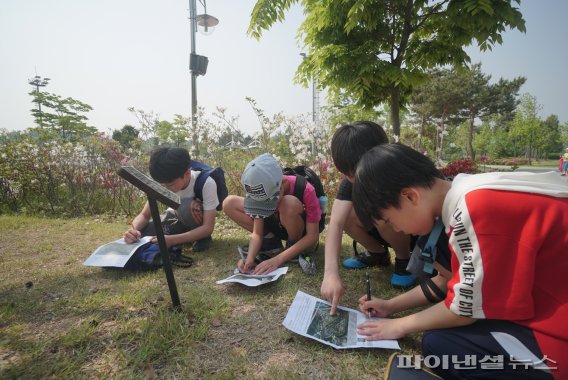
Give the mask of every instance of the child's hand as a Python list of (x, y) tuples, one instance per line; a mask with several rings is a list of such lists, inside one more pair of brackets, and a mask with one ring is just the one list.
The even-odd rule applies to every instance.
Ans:
[(323, 298), (331, 303), (330, 315), (335, 315), (336, 311), (338, 305), (340, 300), (344, 293), (344, 288), (341, 280), (338, 275), (329, 275), (325, 274), (321, 287), (320, 292)]
[(123, 238), (126, 243), (129, 244), (137, 242), (142, 236), (141, 237), (141, 232), (133, 228), (129, 228), (123, 235)]
[[(165, 234), (164, 239), (166, 243), (166, 247), (168, 248), (173, 245), (174, 245), (173, 242), (174, 236), (170, 235), (166, 235)], [(153, 236), (150, 241), (152, 243), (158, 244), (158, 241), (157, 236)]]
[(260, 275), (269, 273), (276, 269), (280, 266), (280, 260), (276, 257), (272, 258), (264, 261), (257, 265), (254, 271), (255, 276), (256, 275)]
[(402, 319), (383, 319), (385, 320), (372, 321), (368, 321), (356, 326), (358, 330), (357, 333), (360, 335), (366, 336), (366, 340), (373, 340), (396, 339), (403, 338), (407, 333), (402, 329), (400, 321)]
[(254, 266), (250, 264), (241, 259), (240, 259), (237, 264), (237, 267), (241, 273), (246, 274), (250, 273), (253, 267)]
[(359, 307), (360, 311), (366, 314), (371, 309), (371, 317), (388, 317), (391, 313), (388, 307), (388, 301), (383, 299), (379, 299), (375, 297), (371, 297), (371, 301), (367, 300), (367, 296), (365, 295), (359, 299)]

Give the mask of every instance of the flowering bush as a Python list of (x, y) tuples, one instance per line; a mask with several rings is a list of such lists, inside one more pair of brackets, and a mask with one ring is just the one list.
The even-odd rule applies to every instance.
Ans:
[(528, 159), (523, 157), (513, 157), (511, 158), (501, 158), (490, 160), (489, 159), (488, 163), (496, 165), (504, 165), (514, 167), (518, 167), (524, 165), (528, 165)]
[[(75, 215), (130, 212), (141, 207), (143, 198), (139, 192), (117, 176), (117, 170), (130, 159), (119, 151), (118, 143), (99, 134), (79, 143), (74, 143), (58, 140), (41, 143), (36, 142), (27, 137), (18, 141), (8, 141), (0, 147), (0, 212), (24, 212), (32, 214)], [(140, 166), (134, 158), (128, 163)]]
[(454, 177), (458, 174), (463, 173), (470, 174), (474, 174), (479, 172), (477, 166), (477, 165), (474, 161), (466, 159), (456, 160), (449, 163), (441, 169), (442, 174), (447, 177), (450, 178)]
[[(145, 152), (120, 147), (119, 143), (101, 133), (84, 140), (73, 143), (61, 140), (37, 141), (32, 134), (20, 134), (16, 139), (0, 131), (0, 213), (11, 212), (72, 216), (95, 214), (122, 214), (133, 215), (138, 213), (146, 199), (144, 194), (116, 174), (121, 165), (133, 166), (146, 173), (149, 155)], [(238, 137), (239, 133), (235, 118), (230, 118), (220, 110), (217, 120), (212, 120), (200, 116), (200, 144), (203, 155), (195, 158), (211, 166), (219, 166), (224, 169), (229, 193), (242, 195), (241, 176), (247, 162), (265, 151), (271, 152), (280, 162), (283, 167), (301, 165), (309, 166), (319, 175), (331, 205), (340, 182), (343, 177), (332, 164), (329, 148), (332, 134), (331, 123), (326, 120), (315, 124), (304, 115), (292, 118), (277, 115), (268, 119), (271, 124), (263, 130), (264, 136), (258, 135), (253, 136), (254, 141), (265, 141), (260, 145), (246, 145), (221, 143), (229, 131)]]

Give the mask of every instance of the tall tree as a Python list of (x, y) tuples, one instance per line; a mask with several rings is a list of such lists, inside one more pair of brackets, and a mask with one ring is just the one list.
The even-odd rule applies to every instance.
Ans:
[(122, 147), (126, 149), (135, 147), (140, 144), (135, 143), (140, 139), (138, 139), (139, 131), (130, 125), (125, 125), (119, 130), (115, 130), (112, 135), (112, 139), (118, 142)]
[(364, 107), (374, 107), (385, 101), (390, 101), (392, 127), (395, 135), (400, 136), (400, 109), (406, 105), (414, 87), (426, 80), (425, 69), (448, 64), (459, 66), (466, 66), (471, 61), (464, 48), (476, 41), (482, 52), (503, 41), (501, 34), (508, 27), (525, 31), (525, 22), (520, 11), (512, 4), (519, 4), (520, 0), (361, 0), (354, 1), (335, 0), (257, 0), (251, 18), (248, 33), (257, 39), (276, 22), (285, 20), (285, 12), (292, 4), (300, 2), (306, 16), (298, 31), (298, 37), (305, 46), (306, 58), (301, 62), (294, 80), (307, 86), (311, 78), (315, 78), (321, 87), (328, 88), (332, 102), (345, 95)]
[(557, 115), (549, 115), (542, 123), (542, 132), (539, 136), (540, 157), (546, 159), (550, 158), (548, 153), (555, 153), (563, 151), (562, 142), (560, 128), (560, 123)]
[(526, 78), (522, 77), (518, 77), (511, 81), (506, 80), (502, 78), (495, 84), (489, 84), (491, 76), (482, 73), (481, 68), (481, 64), (474, 64), (472, 68), (463, 72), (464, 80), (465, 101), (463, 106), (462, 113), (468, 121), (467, 148), (468, 156), (475, 161), (475, 153), (473, 144), (475, 133), (475, 122), (477, 118), (482, 119), (489, 115), (493, 115), (498, 114), (503, 116), (501, 120), (505, 119), (511, 115), (517, 106), (519, 102), (517, 98), (520, 87), (525, 83)]
[(179, 114), (176, 114), (173, 122), (163, 120), (158, 122), (158, 126), (156, 132), (157, 136), (161, 142), (168, 143), (172, 143), (179, 147), (182, 143), (186, 142), (189, 135), (189, 118), (186, 118)]
[(453, 125), (458, 125), (463, 119), (459, 116), (459, 111), (465, 102), (465, 78), (454, 69), (434, 69), (429, 74), (431, 80), (421, 87), (414, 98), (417, 102), (417, 106), (413, 108), (415, 112), (420, 112), (423, 119), (431, 119), (437, 122), (436, 132), (434, 138), (435, 143), (436, 159), (443, 159), (444, 138), (448, 133), (448, 124)]
[(86, 124), (88, 117), (84, 114), (92, 110), (91, 106), (78, 100), (76, 100), (70, 97), (64, 98), (58, 95), (46, 92), (40, 92), (36, 90), (29, 93), (34, 98), (32, 102), (41, 104), (42, 110), (32, 108), (31, 112), (39, 127), (40, 133), (48, 132), (67, 140), (76, 141), (84, 137), (92, 135), (97, 132), (95, 128)]
[(532, 163), (532, 159), (539, 144), (539, 135), (542, 131), (542, 123), (538, 116), (538, 112), (541, 110), (542, 106), (537, 103), (536, 97), (526, 93), (521, 95), (521, 99), (514, 119), (509, 132), (513, 138), (525, 147), (525, 155), (528, 159), (529, 165)]

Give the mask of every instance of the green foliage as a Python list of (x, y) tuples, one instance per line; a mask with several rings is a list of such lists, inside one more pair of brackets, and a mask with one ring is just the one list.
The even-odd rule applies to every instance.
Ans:
[[(132, 213), (141, 207), (141, 195), (115, 174), (121, 165), (126, 163), (129, 158), (119, 151), (118, 142), (96, 135), (77, 144), (57, 139), (47, 142), (37, 143), (29, 137), (21, 141), (13, 141), (0, 146), (0, 212), (21, 212), (34, 214), (69, 215), (116, 213)], [(134, 158), (130, 163), (139, 166)]]
[(489, 123), (484, 123), (480, 128), (478, 133), (475, 138), (474, 149), (479, 152), (487, 154), (491, 158), (495, 158), (504, 156), (508, 154), (513, 154), (513, 144), (509, 135), (509, 134), (505, 128), (499, 128), (491, 127)]
[(130, 125), (125, 125), (119, 130), (115, 130), (112, 135), (112, 139), (118, 142), (123, 149), (135, 148), (139, 148), (141, 144), (141, 140), (138, 137), (139, 133), (140, 132)]
[(538, 116), (538, 112), (542, 107), (537, 102), (535, 97), (529, 94), (523, 94), (521, 97), (521, 102), (511, 126), (510, 131), (510, 136), (515, 139), (524, 150), (524, 154), (528, 159), (530, 164), (532, 159), (535, 155), (536, 151), (542, 146), (543, 142), (542, 136), (543, 132), (542, 124)]
[[(491, 77), (482, 73), (480, 64), (476, 64), (470, 69), (435, 69), (430, 72), (430, 81), (426, 84), (417, 88), (412, 98), (411, 108), (414, 113), (415, 123), (421, 128), (422, 136), (428, 123), (436, 123), (438, 132), (434, 135), (436, 158), (444, 157), (446, 147), (443, 143), (446, 135), (455, 135), (461, 138), (452, 140), (454, 144), (465, 147), (464, 156), (475, 159), (474, 141), (479, 129), (475, 124), (478, 119), (485, 120), (491, 119), (498, 125), (503, 125), (510, 119), (518, 103), (517, 97), (520, 86), (525, 82), (525, 78), (519, 77), (511, 81), (501, 78), (497, 84), (488, 83)], [(461, 126), (464, 121), (468, 121), (463, 132), (456, 134), (454, 130)]]
[(32, 109), (31, 112), (38, 126), (36, 129), (40, 135), (44, 140), (48, 140), (53, 137), (58, 137), (70, 141), (78, 141), (96, 133), (96, 128), (86, 125), (87, 117), (84, 113), (91, 111), (92, 107), (87, 104), (69, 97), (65, 98), (55, 94), (35, 90), (29, 93), (33, 98), (33, 102), (39, 105), (38, 109)]
[(188, 137), (190, 133), (189, 128), (189, 118), (186, 118), (181, 115), (175, 114), (175, 119), (171, 122), (164, 120), (159, 121), (156, 131), (156, 134), (159, 139), (161, 143), (170, 143), (175, 145), (179, 147), (186, 143)]
[[(395, 136), (400, 136), (400, 109), (407, 104), (414, 88), (426, 80), (425, 70), (438, 66), (449, 65), (463, 67), (471, 60), (463, 48), (476, 41), (481, 50), (491, 49), (493, 45), (502, 43), (501, 33), (507, 28), (516, 28), (524, 32), (525, 24), (521, 14), (513, 4), (520, 1), (485, 0), (481, 1), (465, 0), (423, 1), (411, 2), (400, 0), (362, 0), (351, 2), (340, 0), (302, 0), (301, 4), (306, 18), (298, 30), (298, 38), (306, 48), (307, 55), (300, 65), (295, 78), (297, 82), (307, 85), (310, 79), (315, 78), (321, 87), (328, 89), (332, 104), (344, 97), (351, 99), (359, 106), (369, 109), (390, 100), (392, 128)], [(270, 28), (273, 24), (284, 20), (286, 10), (297, 1), (287, 0), (272, 1), (258, 0), (252, 14), (248, 34), (259, 39), (263, 31)]]

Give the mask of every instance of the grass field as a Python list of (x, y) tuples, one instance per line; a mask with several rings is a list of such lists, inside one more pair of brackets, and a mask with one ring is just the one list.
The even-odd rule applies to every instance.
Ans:
[[(297, 264), (290, 264), (289, 273), (275, 283), (256, 288), (248, 288), (236, 284), (216, 285), (215, 280), (227, 277), (235, 266), (238, 256), (235, 246), (246, 242), (248, 236), (233, 224), (221, 217), (216, 227), (213, 248), (203, 253), (192, 253), (188, 246), (183, 249), (196, 260), (191, 268), (175, 268), (175, 276), (183, 310), (179, 312), (171, 310), (171, 300), (163, 271), (134, 273), (82, 266), (82, 262), (100, 245), (120, 237), (127, 225), (127, 221), (110, 221), (99, 218), (71, 219), (50, 219), (0, 215), (0, 378), (137, 378), (229, 379), (242, 378), (376, 379), (383, 375), (386, 362), (392, 351), (379, 349), (337, 350), (289, 332), (281, 324), (298, 289), (318, 297), (323, 273), (323, 247), (319, 249), (317, 257), (318, 273), (312, 276), (304, 274)], [(365, 292), (363, 271), (341, 271), (347, 289), (341, 304), (356, 309), (356, 300)], [(389, 285), (392, 268), (371, 270), (374, 293), (386, 298), (400, 293)], [(400, 340), (402, 351), (410, 354), (419, 353), (420, 335), (413, 335)], [(344, 241), (344, 257), (351, 255), (350, 240)], [(325, 232), (319, 237), (323, 244)]]

